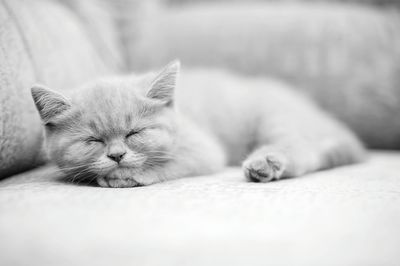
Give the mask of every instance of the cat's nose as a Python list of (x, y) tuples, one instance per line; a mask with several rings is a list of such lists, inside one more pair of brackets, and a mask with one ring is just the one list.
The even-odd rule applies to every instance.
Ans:
[(107, 155), (108, 157), (118, 163), (122, 160), (126, 153), (127, 152), (114, 152), (116, 153), (111, 153)]

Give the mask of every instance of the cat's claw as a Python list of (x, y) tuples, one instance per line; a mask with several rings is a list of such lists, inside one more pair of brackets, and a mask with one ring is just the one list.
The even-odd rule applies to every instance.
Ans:
[(264, 156), (251, 157), (243, 162), (243, 168), (245, 176), (249, 181), (262, 182), (268, 182), (274, 180), (280, 179), (285, 169), (286, 161), (283, 156), (272, 154)]

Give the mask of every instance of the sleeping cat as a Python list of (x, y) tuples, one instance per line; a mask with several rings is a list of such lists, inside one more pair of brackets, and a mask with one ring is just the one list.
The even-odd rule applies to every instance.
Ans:
[(365, 154), (363, 146), (351, 131), (317, 107), (310, 101), (282, 83), (264, 79), (239, 77), (220, 70), (202, 70), (184, 72), (178, 81), (180, 62), (174, 61), (157, 74), (150, 73), (143, 75), (114, 77), (96, 81), (71, 91), (64, 95), (42, 86), (33, 86), (32, 91), (33, 98), (45, 127), (45, 140), (48, 157), (73, 179), (95, 179), (101, 187), (130, 187), (151, 184), (177, 178), (215, 173), (228, 164), (233, 165), (242, 164), (244, 175), (250, 181), (263, 182), (301, 175), (319, 170), (361, 161)]

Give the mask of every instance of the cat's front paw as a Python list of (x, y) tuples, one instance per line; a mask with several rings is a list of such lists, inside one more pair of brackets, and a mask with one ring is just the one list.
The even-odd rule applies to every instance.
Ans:
[(129, 178), (117, 178), (101, 177), (97, 177), (96, 182), (97, 180), (98, 185), (102, 187), (120, 188), (135, 187), (141, 185), (133, 179)]
[(245, 176), (249, 181), (262, 182), (268, 182), (274, 180), (280, 179), (283, 173), (286, 168), (287, 162), (286, 158), (282, 155), (278, 154), (269, 154), (262, 156), (253, 156), (244, 161), (242, 166), (244, 171)]

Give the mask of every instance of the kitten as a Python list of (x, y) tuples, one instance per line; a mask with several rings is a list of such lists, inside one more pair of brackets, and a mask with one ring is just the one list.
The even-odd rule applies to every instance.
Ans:
[(364, 147), (351, 131), (318, 108), (310, 101), (279, 82), (258, 78), (246, 78), (215, 70), (187, 72), (181, 77), (177, 86), (180, 64), (176, 61), (166, 66), (160, 73), (109, 78), (87, 84), (64, 95), (42, 86), (33, 86), (32, 95), (45, 127), (45, 140), (48, 157), (72, 178), (94, 178), (101, 187), (130, 187), (150, 184), (177, 178), (215, 173), (228, 164), (236, 165), (242, 162), (244, 174), (248, 180), (262, 182), (301, 175), (318, 170), (361, 161), (364, 157)]

